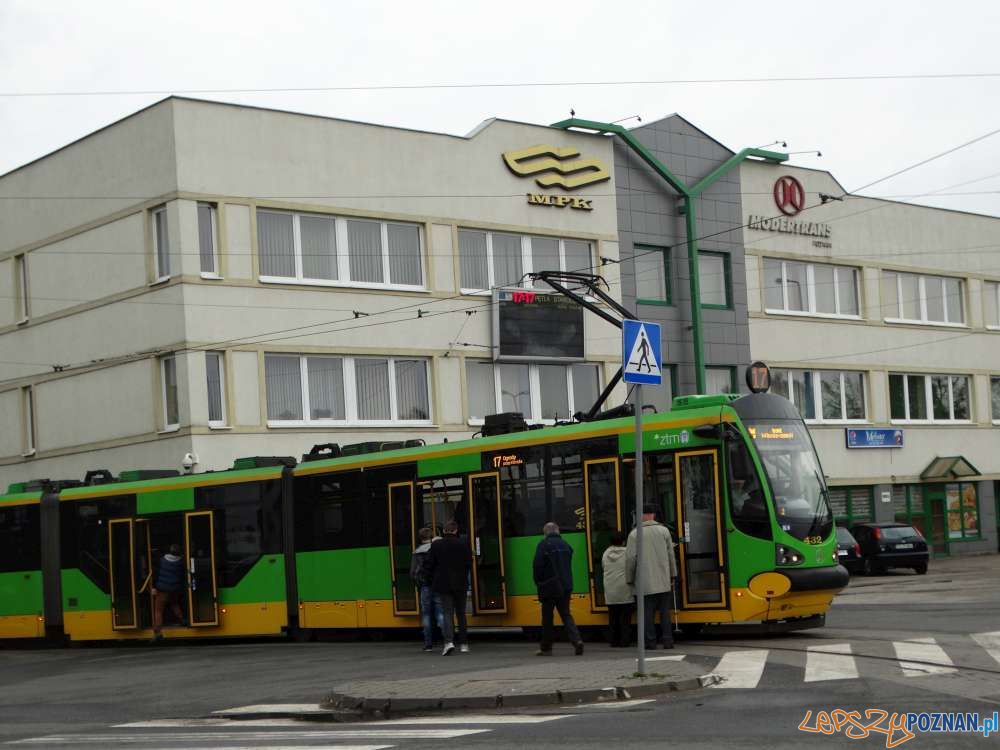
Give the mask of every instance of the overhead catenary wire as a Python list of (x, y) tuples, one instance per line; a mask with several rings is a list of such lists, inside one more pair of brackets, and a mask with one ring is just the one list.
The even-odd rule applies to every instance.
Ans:
[[(186, 347), (170, 351), (148, 350), (144, 352), (125, 355), (115, 358), (108, 358), (70, 365), (50, 365), (54, 369), (61, 372), (94, 366), (100, 364), (116, 363), (142, 357), (156, 356), (187, 351)], [(315, 329), (325, 325), (335, 325), (342, 322), (349, 322), (350, 318), (306, 325), (253, 335), (239, 337), (198, 347), (194, 350), (208, 350), (241, 341), (245, 341), (278, 334), (290, 333), (311, 328)], [(377, 315), (381, 315), (461, 298), (464, 294), (460, 293), (452, 296), (429, 301), (423, 300), (416, 303), (373, 313)], [(695, 238), (699, 241), (709, 239), (735, 231), (749, 226), (749, 222)], [(991, 133), (972, 140), (934, 156), (931, 160), (935, 159), (964, 147), (993, 134)], [(580, 273), (602, 267), (603, 263), (599, 259), (598, 264), (575, 270)], [(916, 164), (898, 171), (893, 174), (900, 174), (927, 162), (930, 160), (922, 160)], [(644, 253), (633, 254), (632, 259), (654, 252), (661, 252), (663, 248), (654, 248)], [(821, 202), (804, 207), (803, 212), (811, 210), (825, 203)], [(14, 378), (4, 381), (0, 381), (0, 385), (23, 379), (31, 376), (24, 376), (20, 378)], [(366, 327), (400, 321), (379, 321), (381, 322), (367, 324), (361, 327)], [(686, 244), (687, 240), (668, 246), (671, 250), (679, 246)], [(279, 339), (273, 338), (251, 343), (265, 343)], [(337, 332), (342, 331), (352, 330), (351, 325), (342, 329), (337, 329)], [(494, 286), (482, 291), (490, 291), (499, 287)], [(288, 338), (297, 338), (302, 336), (297, 334)], [(882, 206), (867, 210), (876, 210)], [(845, 192), (845, 196), (851, 194)], [(847, 217), (835, 217), (841, 219)]]
[(372, 84), (353, 84), (316, 86), (188, 88), (158, 89), (117, 89), (0, 91), (0, 97), (16, 98), (161, 95), (166, 96), (177, 94), (313, 93), (364, 91), (368, 92), (389, 91), (450, 90), (532, 88), (634, 86), (669, 85), (695, 85), (882, 81), (988, 79), (1000, 78), (1000, 72), (982, 71), (978, 72), (918, 73), (832, 74), (826, 75), (653, 79), (538, 81), (459, 83)]

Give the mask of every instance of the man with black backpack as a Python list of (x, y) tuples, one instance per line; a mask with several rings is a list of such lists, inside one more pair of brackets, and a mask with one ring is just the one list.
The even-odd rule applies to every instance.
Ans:
[(418, 591), (424, 644), (423, 652), (433, 652), (434, 627), (435, 622), (439, 630), (443, 631), (443, 613), (436, 605), (428, 569), (427, 556), (431, 548), (433, 533), (429, 527), (420, 528), (419, 535), (420, 545), (415, 549), (411, 558), (410, 577)]
[(571, 565), (573, 550), (560, 536), (558, 523), (548, 522), (543, 528), (544, 537), (537, 546), (533, 566), (533, 573), (542, 612), (542, 626), (541, 639), (537, 656), (550, 656), (552, 652), (554, 621), (554, 609), (558, 611), (568, 639), (574, 646), (576, 655), (583, 655), (584, 646), (580, 634), (570, 611), (570, 598), (573, 586)]
[[(469, 649), (467, 631), (466, 608), (467, 591), (472, 559), (469, 545), (458, 537), (458, 524), (453, 519), (444, 525), (443, 536), (432, 543), (425, 562), (436, 604), (442, 612), (442, 630), (445, 642), (442, 654), (446, 656), (453, 652), (457, 641), (461, 653), (467, 653)], [(457, 639), (455, 635), (455, 619), (458, 623)]]

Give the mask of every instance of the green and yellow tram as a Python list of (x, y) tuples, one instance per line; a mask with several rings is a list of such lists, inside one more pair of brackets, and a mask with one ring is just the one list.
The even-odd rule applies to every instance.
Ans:
[[(418, 599), (408, 568), (419, 528), (456, 520), (473, 553), (470, 608), (471, 626), (537, 626), (541, 618), (530, 569), (544, 522), (554, 520), (575, 550), (572, 610), (581, 626), (606, 624), (600, 560), (612, 532), (634, 525), (634, 419), (622, 418), (529, 430), (450, 443), (363, 452), (356, 447), (325, 446), (296, 462), (291, 459), (240, 459), (233, 470), (182, 476), (146, 471), (89, 481), (17, 486), (0, 499), (0, 638), (62, 637), (74, 641), (151, 638), (153, 576), (157, 562), (172, 543), (180, 546), (187, 578), (184, 624), (164, 629), (169, 638), (304, 634), (317, 630), (414, 628), (419, 625)], [(804, 422), (787, 399), (763, 394), (678, 397), (671, 411), (642, 417), (644, 494), (675, 532), (681, 576), (674, 618), (688, 629), (707, 623), (758, 623), (770, 628), (795, 629), (820, 625), (834, 595), (847, 584), (847, 573), (839, 565), (824, 477)]]

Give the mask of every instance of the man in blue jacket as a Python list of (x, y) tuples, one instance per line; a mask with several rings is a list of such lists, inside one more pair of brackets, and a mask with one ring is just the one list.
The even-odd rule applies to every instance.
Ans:
[(163, 636), (161, 632), (164, 614), (164, 610), (169, 606), (175, 617), (178, 624), (185, 624), (181, 603), (181, 596), (186, 586), (186, 575), (183, 560), (180, 556), (180, 547), (176, 544), (171, 544), (168, 551), (161, 560), (152, 593), (154, 598), (154, 613), (153, 624), (154, 640), (161, 640)]
[(543, 528), (544, 537), (537, 546), (533, 566), (534, 578), (542, 611), (542, 630), (538, 656), (548, 656), (552, 654), (554, 619), (553, 609), (558, 611), (564, 626), (568, 640), (574, 645), (576, 655), (582, 655), (584, 648), (580, 633), (570, 612), (570, 598), (573, 586), (571, 565), (573, 550), (561, 537), (557, 523), (549, 522)]

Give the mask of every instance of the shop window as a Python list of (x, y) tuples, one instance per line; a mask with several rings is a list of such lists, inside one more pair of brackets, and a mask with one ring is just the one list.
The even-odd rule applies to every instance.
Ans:
[(981, 536), (979, 522), (979, 506), (977, 488), (975, 483), (946, 484), (945, 491), (946, 507), (948, 519), (948, 537), (949, 541), (979, 539)]
[(711, 308), (727, 309), (731, 307), (731, 278), (730, 257), (728, 253), (700, 251), (698, 255), (698, 265), (700, 296), (702, 307)]
[(641, 304), (668, 305), (672, 302), (671, 267), (670, 260), (670, 247), (657, 247), (642, 245), (635, 245), (633, 259), (636, 292), (635, 290), (636, 301)]
[(859, 316), (858, 269), (844, 266), (788, 261), (767, 258), (763, 260), (766, 311), (772, 313), (794, 313), (830, 316), (855, 317)]
[(739, 390), (735, 382), (735, 368), (727, 366), (723, 367), (718, 367), (710, 366), (705, 368), (705, 378), (706, 394), (720, 394), (737, 393)]
[(200, 267), (202, 277), (209, 278), (218, 278), (220, 274), (218, 256), (218, 235), (217, 208), (215, 204), (207, 203), (197, 203)]
[(916, 375), (897, 373), (891, 373), (889, 377), (890, 397), (890, 416), (893, 421), (927, 421), (931, 422), (968, 421), (970, 417), (969, 380), (968, 376), (940, 375)]
[(884, 271), (882, 278), (882, 303), (884, 319), (889, 322), (928, 323), (951, 325), (964, 325), (963, 282), (959, 279), (888, 271)]
[(512, 412), (521, 413), (528, 422), (549, 423), (570, 419), (574, 413), (590, 409), (600, 393), (599, 365), (585, 363), (566, 365), (502, 363), (494, 364), (488, 360), (468, 358), (466, 364), (469, 416), (470, 424), (480, 424), (488, 414)]
[(257, 213), (257, 232), (260, 279), (267, 282), (287, 282), (334, 286), (365, 286), (416, 289), (424, 289), (421, 231), (418, 225), (382, 221), (351, 219), (326, 215), (282, 212), (260, 209)]
[(268, 424), (274, 427), (326, 424), (426, 424), (430, 422), (430, 402), (428, 361), (423, 359), (284, 355), (269, 353), (265, 358), (265, 378)]
[(551, 270), (586, 273), (593, 268), (591, 244), (585, 241), (461, 229), (459, 233), (460, 281), (463, 294), (488, 293), (492, 288), (521, 285), (525, 273)]

